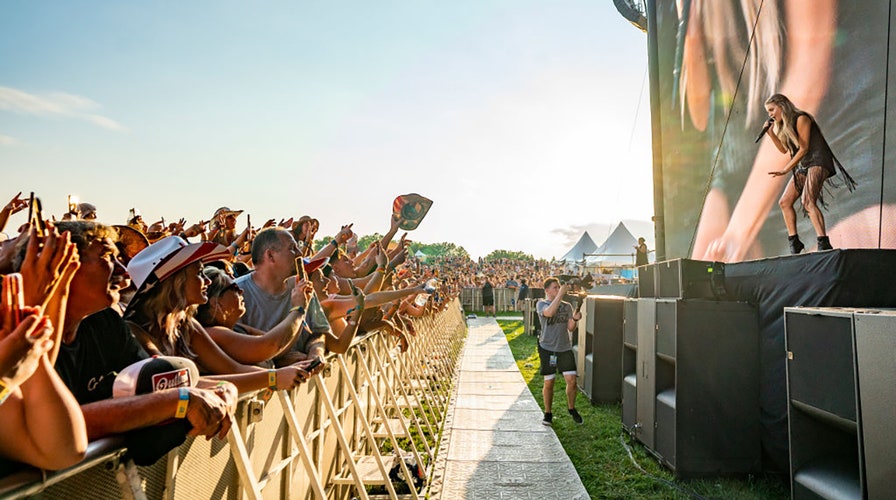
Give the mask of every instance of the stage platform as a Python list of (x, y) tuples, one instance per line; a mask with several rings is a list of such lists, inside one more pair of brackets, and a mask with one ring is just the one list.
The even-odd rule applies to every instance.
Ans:
[[(875, 309), (896, 307), (896, 250), (865, 249), (835, 250), (733, 263), (711, 263), (684, 259), (656, 263), (639, 269), (641, 279), (658, 280), (642, 284), (639, 296), (644, 297), (674, 297), (746, 302), (757, 305), (759, 320), (760, 400), (763, 450), (765, 454), (764, 469), (788, 471), (788, 439), (784, 307), (850, 307)], [(677, 295), (670, 295), (668, 286), (660, 286), (659, 280), (667, 280), (663, 285), (668, 285), (669, 276), (678, 277)], [(617, 295), (630, 296), (626, 291)]]

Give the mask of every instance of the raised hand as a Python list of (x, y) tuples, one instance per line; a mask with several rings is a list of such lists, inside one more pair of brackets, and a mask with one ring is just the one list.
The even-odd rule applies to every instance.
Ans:
[(2, 210), (8, 213), (8, 215), (12, 215), (21, 211), (28, 207), (29, 201), (25, 199), (20, 198), (23, 192), (19, 192), (4, 206)]
[(349, 240), (354, 234), (352, 230), (353, 223), (343, 226), (334, 238), (338, 243), (343, 244)]
[(375, 260), (378, 268), (385, 268), (388, 264), (388, 257), (385, 251), (380, 243), (376, 241), (376, 249), (374, 250), (376, 253)]
[[(61, 283), (67, 296), (68, 286), (80, 264), (76, 245), (70, 241), (70, 234), (66, 232), (60, 235), (52, 225), (48, 225), (46, 235), (42, 238), (37, 236), (36, 228), (31, 228), (26, 254), (20, 269), (23, 279), (24, 300), (26, 305), (46, 307), (52, 299)], [(64, 284), (62, 277), (66, 277)]]
[(52, 338), (53, 328), (51, 321), (47, 317), (42, 315), (40, 308), (26, 308), (21, 311), (26, 317), (14, 327), (10, 312), (12, 305), (8, 299), (9, 294), (3, 293), (3, 300), (0, 304), (2, 323), (0, 327), (0, 377), (7, 388), (12, 389), (21, 385), (36, 371), (40, 358), (53, 348), (54, 342)]
[(291, 305), (294, 307), (306, 307), (310, 301), (311, 297), (314, 292), (312, 284), (304, 279), (296, 279), (294, 288), (291, 292)]
[[(183, 236), (187, 238), (199, 235), (206, 232), (206, 226), (209, 221), (200, 220), (200, 221), (183, 230)], [(183, 227), (183, 224), (180, 225)]]

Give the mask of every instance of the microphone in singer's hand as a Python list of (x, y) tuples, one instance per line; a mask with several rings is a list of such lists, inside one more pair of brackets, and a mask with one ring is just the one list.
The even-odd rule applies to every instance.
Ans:
[(766, 133), (772, 125), (774, 123), (774, 119), (773, 118), (769, 118), (769, 120), (764, 125), (762, 130), (754, 142), (758, 143)]

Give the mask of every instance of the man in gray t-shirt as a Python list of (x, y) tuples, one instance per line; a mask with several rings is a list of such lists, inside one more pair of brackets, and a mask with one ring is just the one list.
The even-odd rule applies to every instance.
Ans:
[(577, 321), (581, 319), (581, 313), (573, 310), (571, 304), (562, 300), (569, 288), (568, 284), (560, 285), (558, 278), (551, 277), (544, 281), (545, 298), (538, 301), (536, 307), (542, 327), (538, 348), (541, 365), (541, 373), (544, 377), (543, 396), (545, 407), (543, 425), (552, 426), (552, 406), (555, 375), (558, 370), (563, 374), (566, 384), (566, 391), (569, 413), (577, 424), (582, 424), (583, 420), (575, 408), (575, 400), (577, 392), (575, 360), (569, 333), (577, 330)]
[[(277, 294), (270, 294), (261, 289), (252, 278), (250, 273), (234, 280), (243, 291), (246, 312), (241, 318), (239, 322), (263, 331), (269, 331), (286, 317), (291, 306), (291, 285), (287, 286), (284, 292)], [(308, 345), (311, 339), (326, 335), (330, 330), (330, 325), (316, 295), (312, 294), (303, 321), (302, 330), (294, 341), (292, 350), (308, 354)], [(289, 278), (290, 283), (294, 280)]]
[[(295, 278), (296, 260), (299, 256), (298, 246), (290, 232), (280, 228), (269, 228), (257, 233), (252, 245), (252, 259), (255, 271), (247, 275), (242, 276), (235, 281), (244, 292), (246, 312), (241, 319), (242, 323), (267, 332), (286, 316), (291, 306), (290, 296)], [(325, 315), (316, 297), (312, 296), (305, 313), (303, 329), (294, 346), (293, 351), (297, 349), (311, 357), (318, 357), (323, 361), (325, 353), (325, 337), (331, 330)]]

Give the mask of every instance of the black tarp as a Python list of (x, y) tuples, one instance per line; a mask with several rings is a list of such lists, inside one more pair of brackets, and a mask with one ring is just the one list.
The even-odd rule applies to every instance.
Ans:
[(784, 307), (842, 307), (887, 308), (896, 307), (896, 250), (858, 249), (854, 250), (836, 250), (729, 264), (725, 268), (725, 287), (729, 300), (746, 301), (758, 305), (760, 336), (760, 400), (763, 449), (771, 463), (765, 464), (766, 469), (789, 470), (786, 382), (786, 364), (784, 314)]

